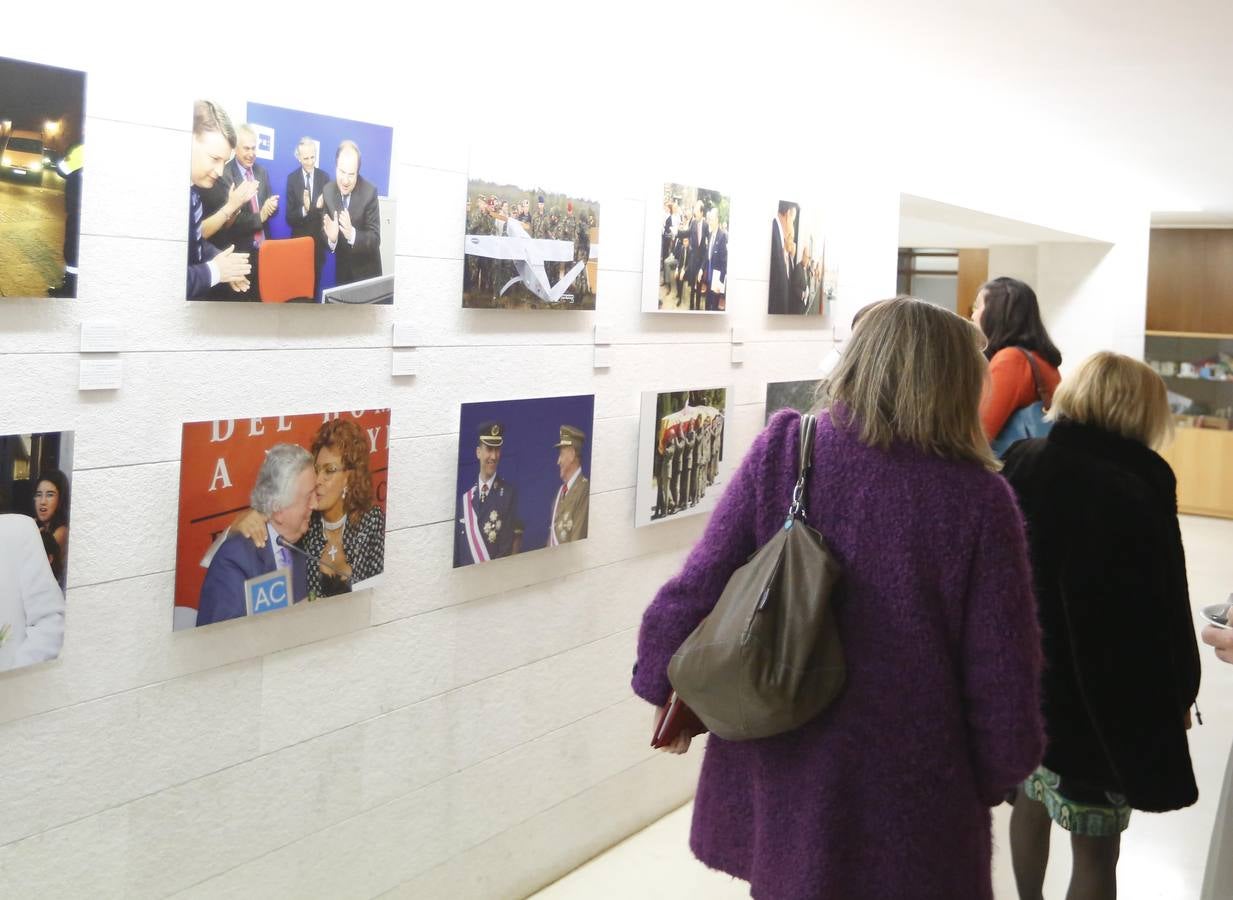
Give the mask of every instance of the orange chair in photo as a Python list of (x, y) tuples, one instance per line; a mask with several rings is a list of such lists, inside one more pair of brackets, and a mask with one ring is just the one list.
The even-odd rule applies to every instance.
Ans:
[(258, 260), (258, 288), (261, 301), (271, 303), (283, 303), (293, 299), (304, 298), (314, 299), (314, 241), (311, 236), (289, 239), (268, 239), (260, 244)]

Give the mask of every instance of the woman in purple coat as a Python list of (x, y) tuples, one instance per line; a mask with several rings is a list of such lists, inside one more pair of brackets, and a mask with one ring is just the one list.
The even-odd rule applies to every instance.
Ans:
[[(708, 739), (695, 805), (690, 847), (704, 864), (749, 881), (755, 898), (888, 898), (992, 900), (990, 809), (1039, 764), (1044, 742), (1039, 708), (1040, 642), (1022, 519), (980, 429), (978, 407), (986, 371), (981, 334), (964, 319), (918, 300), (900, 298), (876, 304), (863, 316), (825, 390), (809, 487), (808, 518), (846, 570), (836, 596), (837, 621), (848, 667), (844, 692), (820, 717), (791, 732), (745, 743)], [(731, 573), (781, 527), (794, 484), (799, 417), (783, 410), (755, 440), (680, 574), (663, 586), (642, 619), (634, 692), (659, 707), (672, 691), (666, 673), (670, 657), (713, 607)]]

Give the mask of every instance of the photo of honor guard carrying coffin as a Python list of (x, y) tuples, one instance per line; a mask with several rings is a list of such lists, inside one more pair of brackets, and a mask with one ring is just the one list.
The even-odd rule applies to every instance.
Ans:
[(281, 610), (302, 602), (374, 587), (384, 570), (386, 476), (389, 451), (389, 410), (374, 410), (190, 423), (183, 427), (174, 629)]
[(393, 205), (389, 197), (393, 129), (383, 126), (248, 102), (246, 122), (236, 122), (221, 103), (199, 99), (194, 106), (192, 141), (187, 295), (189, 299), (262, 301), (266, 302), (390, 304), (393, 300)]
[(698, 390), (667, 392), (646, 392), (642, 394), (635, 524), (641, 526), (669, 518), (696, 514), (711, 509), (716, 501), (727, 473), (724, 450), (729, 388), (711, 388)]
[(70, 486), (73, 462), (73, 432), (0, 435), (0, 672), (58, 658), (62, 646), (65, 624), (65, 593), (70, 531)]
[(587, 538), (589, 520), (590, 472), (594, 395), (463, 404), (460, 416), (459, 458), (455, 510), (454, 568), (488, 562), (530, 550), (574, 542)]

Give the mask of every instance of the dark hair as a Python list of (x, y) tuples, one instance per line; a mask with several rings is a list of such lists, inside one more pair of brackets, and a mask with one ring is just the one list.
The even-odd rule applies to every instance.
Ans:
[(56, 510), (47, 524), (41, 527), (48, 531), (53, 532), (60, 527), (68, 525), (69, 515), (69, 486), (67, 477), (59, 469), (50, 469), (39, 473), (33, 481), (34, 487), (37, 491), (38, 484), (45, 481), (52, 484), (57, 490), (59, 495)]
[(781, 200), (778, 204), (778, 215), (786, 215), (790, 214), (797, 209), (797, 204), (791, 201)]
[(1008, 347), (1021, 347), (1033, 351), (1055, 368), (1061, 365), (1062, 355), (1050, 338), (1041, 319), (1037, 297), (1032, 288), (1024, 282), (1003, 275), (987, 282), (980, 289), (985, 292), (984, 308), (979, 324), (987, 339), (985, 355), (989, 360), (999, 351)]
[(339, 418), (327, 421), (321, 425), (311, 445), (311, 452), (314, 463), (321, 449), (327, 447), (340, 455), (344, 467), (350, 474), (348, 480), (349, 493), (344, 502), (344, 511), (354, 524), (373, 506), (373, 490), (369, 465), (369, 444), (362, 430), (356, 422)]
[(197, 100), (194, 104), (193, 135), (198, 136), (211, 132), (217, 132), (222, 134), (234, 151), (237, 143), (237, 135), (229, 117), (222, 106), (207, 100)]

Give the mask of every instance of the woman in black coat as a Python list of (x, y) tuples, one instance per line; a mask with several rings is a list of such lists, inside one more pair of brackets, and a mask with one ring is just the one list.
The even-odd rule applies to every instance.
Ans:
[(1177, 519), (1175, 478), (1168, 464), (1153, 449), (1168, 439), (1172, 426), (1164, 382), (1142, 362), (1104, 351), (1086, 360), (1057, 390), (1050, 413), (1056, 423), (1048, 437), (1018, 442), (1006, 454), (1004, 474), (1017, 494), (1027, 524), (1046, 664), (1042, 695), (1048, 742), (1043, 764), (1018, 791), (1011, 820), (1012, 861), (1021, 898), (1040, 900), (1052, 819), (1071, 833), (1074, 862), (1069, 897), (1115, 897), (1120, 832), (1127, 826), (1131, 809), (1159, 812), (1193, 805), (1198, 794), (1188, 748), (1189, 709), (1199, 689), (1200, 663), (1191, 617), (1183, 551)]

